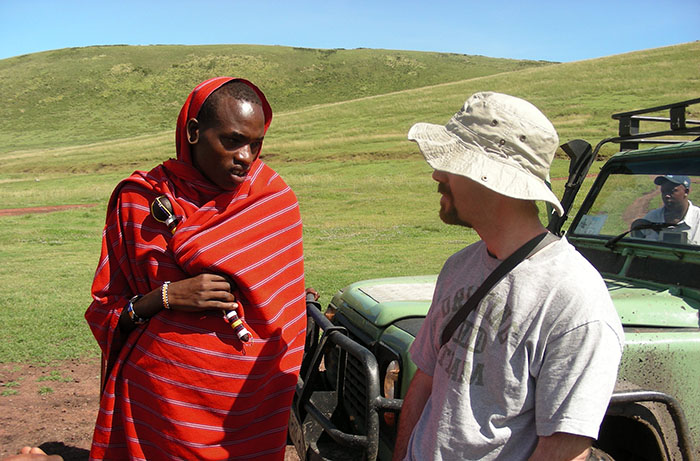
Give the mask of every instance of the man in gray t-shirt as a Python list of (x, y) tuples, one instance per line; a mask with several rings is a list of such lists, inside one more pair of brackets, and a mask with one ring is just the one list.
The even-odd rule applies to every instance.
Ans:
[(482, 240), (449, 257), (440, 273), (429, 313), (410, 351), (417, 369), (404, 401), (394, 455), (394, 460), (584, 460), (588, 456), (613, 390), (623, 342), (622, 328), (600, 274), (563, 238), (540, 248), (497, 282), (443, 346), (440, 338), (447, 323), (499, 263), (527, 242), (546, 231), (540, 221), (535, 200), (548, 201), (561, 216), (563, 209), (545, 182), (559, 141), (553, 126), (537, 108), (524, 100), (497, 93), (478, 93), (469, 98), (446, 126), (418, 123), (411, 128), (407, 137), (417, 143), (433, 171), (441, 197), (440, 217), (444, 222), (474, 228)]

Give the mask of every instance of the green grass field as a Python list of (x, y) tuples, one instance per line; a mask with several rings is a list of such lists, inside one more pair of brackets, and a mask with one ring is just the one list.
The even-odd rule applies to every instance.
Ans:
[[(428, 167), (406, 134), (412, 123), (419, 121), (445, 123), (471, 93), (482, 90), (504, 91), (533, 101), (553, 120), (562, 141), (578, 137), (593, 143), (616, 132), (609, 114), (699, 96), (700, 46), (698, 42), (568, 64), (507, 60), (458, 55), (380, 50), (312, 50), (277, 47), (94, 47), (44, 52), (0, 61), (0, 81), (6, 100), (0, 110), (6, 125), (0, 136), (0, 209), (33, 206), (93, 204), (97, 206), (50, 213), (0, 217), (0, 362), (44, 362), (99, 353), (82, 316), (90, 300), (90, 285), (98, 259), (106, 201), (117, 182), (136, 169), (148, 169), (174, 155), (174, 121), (180, 106), (193, 85), (207, 77), (225, 73), (249, 77), (265, 90), (276, 112), (262, 152), (265, 160), (285, 178), (299, 197), (304, 227), (307, 284), (319, 289), (326, 303), (336, 290), (357, 279), (438, 272), (446, 257), (477, 238), (473, 231), (443, 225), (437, 215), (439, 198)], [(557, 159), (551, 177), (564, 178), (569, 165)], [(553, 189), (560, 196), (564, 181), (554, 180)]]

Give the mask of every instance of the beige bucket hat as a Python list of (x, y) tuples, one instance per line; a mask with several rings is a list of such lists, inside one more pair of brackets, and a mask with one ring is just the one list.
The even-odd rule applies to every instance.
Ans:
[(426, 123), (417, 123), (409, 130), (408, 139), (417, 143), (426, 160), (434, 169), (464, 176), (500, 194), (517, 199), (538, 200), (550, 203), (559, 215), (563, 214), (562, 206), (547, 184), (549, 180), (549, 170), (559, 143), (557, 133), (550, 121), (534, 105), (520, 98), (493, 92), (480, 92), (471, 96), (445, 126)]

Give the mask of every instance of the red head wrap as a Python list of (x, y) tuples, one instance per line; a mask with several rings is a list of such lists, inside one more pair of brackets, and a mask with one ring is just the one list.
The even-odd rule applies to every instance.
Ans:
[(176, 147), (178, 160), (186, 163), (191, 164), (191, 159), (190, 146), (187, 138), (186, 125), (189, 120), (197, 117), (198, 113), (205, 101), (209, 96), (223, 85), (234, 80), (244, 83), (256, 92), (262, 103), (265, 122), (265, 132), (267, 131), (272, 119), (272, 110), (267, 100), (261, 90), (251, 82), (245, 79), (228, 77), (215, 77), (201, 83), (192, 91), (181, 109), (177, 120), (176, 135)]

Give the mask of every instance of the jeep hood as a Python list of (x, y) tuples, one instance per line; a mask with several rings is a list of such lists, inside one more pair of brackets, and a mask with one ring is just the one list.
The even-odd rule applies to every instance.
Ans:
[(606, 278), (605, 281), (623, 326), (655, 327), (698, 328), (700, 322), (699, 317), (699, 311), (700, 301), (696, 297), (684, 296), (680, 289), (668, 288), (655, 288)]
[(431, 302), (437, 276), (433, 275), (430, 276), (416, 276), (367, 280), (354, 283), (345, 288), (342, 292), (337, 294), (334, 303), (337, 307), (345, 304), (359, 313), (371, 323), (380, 327), (384, 327), (400, 319), (408, 317), (422, 317), (426, 315)]
[[(377, 327), (385, 327), (403, 318), (425, 316), (430, 305), (437, 275), (430, 275), (366, 280), (352, 284), (337, 294), (334, 303), (337, 307), (345, 306), (351, 308)], [(680, 290), (657, 288), (606, 278), (605, 281), (623, 325), (631, 327), (696, 328), (700, 325), (699, 313), (700, 299), (686, 296)]]

